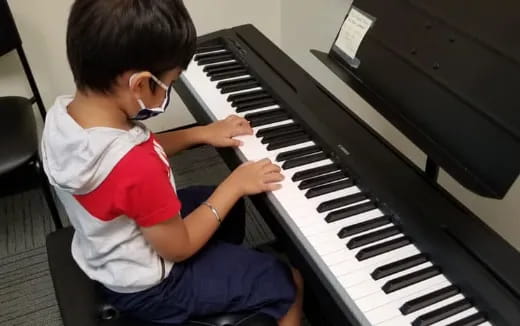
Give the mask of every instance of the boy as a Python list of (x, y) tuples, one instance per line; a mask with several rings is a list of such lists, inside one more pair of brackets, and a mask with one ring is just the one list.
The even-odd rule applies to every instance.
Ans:
[[(194, 53), (196, 34), (192, 21), (181, 0), (76, 0), (72, 7), (67, 31), (67, 53), (77, 88), (75, 97), (59, 97), (49, 112), (42, 142), (42, 154), (45, 170), (68, 214), (75, 231), (72, 248), (75, 261), (89, 277), (101, 283), (107, 300), (123, 312), (146, 321), (178, 325), (192, 317), (239, 311), (260, 311), (275, 317), (281, 325), (300, 325), (302, 304), (302, 283), (300, 275), (272, 257), (237, 245), (243, 238), (243, 212), (237, 202), (243, 196), (278, 189), (282, 177), (279, 167), (266, 160), (247, 163), (239, 167), (217, 189), (197, 188), (176, 192), (167, 157), (195, 144), (204, 143), (221, 147), (241, 145), (231, 137), (253, 133), (248, 121), (236, 116), (204, 127), (154, 136), (138, 121), (162, 113), (168, 104), (172, 85), (189, 63)], [(215, 233), (224, 219), (220, 232)]]

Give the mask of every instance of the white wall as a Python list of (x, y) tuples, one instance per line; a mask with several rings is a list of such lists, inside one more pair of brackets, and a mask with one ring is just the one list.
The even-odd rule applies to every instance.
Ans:
[[(65, 38), (68, 13), (73, 0), (57, 0), (45, 1), (23, 0), (8, 0), (22, 37), (27, 55), (46, 106), (50, 107), (56, 97), (61, 94), (73, 94), (74, 86), (66, 56)], [(274, 41), (279, 42), (281, 37), (280, 14), (280, 0), (266, 0), (262, 1), (246, 0), (221, 0), (217, 1), (197, 0), (186, 0), (185, 2), (196, 24), (199, 35), (213, 31), (246, 23), (253, 23)], [(16, 55), (10, 54), (0, 58), (0, 95), (17, 95), (28, 96), (30, 93)], [(176, 95), (171, 106), (165, 114), (146, 123), (155, 131), (173, 128), (194, 122), (184, 105)]]
[[(412, 143), (351, 89), (347, 86), (310, 53), (309, 49), (317, 49), (328, 52), (353, 0), (282, 0), (282, 48), (297, 62), (327, 88), (360, 117), (366, 121), (380, 134), (384, 137), (419, 166), (424, 167), (426, 156)], [(504, 200), (492, 200), (475, 195), (462, 187), (443, 171), (440, 176), (440, 184), (453, 194), (459, 200), (520, 251), (520, 179), (514, 184)]]

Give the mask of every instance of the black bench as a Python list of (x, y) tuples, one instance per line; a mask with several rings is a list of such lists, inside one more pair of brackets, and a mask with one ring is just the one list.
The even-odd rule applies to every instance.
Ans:
[[(47, 238), (47, 249), (49, 265), (57, 299), (64, 325), (71, 326), (159, 326), (156, 324), (146, 323), (136, 320), (132, 320), (120, 315), (113, 307), (103, 302), (98, 292), (96, 283), (88, 278), (77, 265), (73, 259), (71, 252), (71, 243), (74, 230), (70, 227), (51, 233)], [(269, 316), (259, 313), (252, 312), (237, 314), (226, 314), (219, 316), (211, 316), (188, 322), (185, 326), (205, 325), (210, 326), (276, 326), (277, 322)]]

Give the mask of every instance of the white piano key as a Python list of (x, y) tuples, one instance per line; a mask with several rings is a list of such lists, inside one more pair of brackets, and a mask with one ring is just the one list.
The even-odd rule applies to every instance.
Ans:
[(303, 148), (313, 146), (317, 144), (312, 141), (306, 141), (306, 142), (295, 145), (293, 145), (280, 149), (268, 151), (270, 156), (274, 159), (281, 153), (282, 153)]
[[(236, 95), (243, 93), (263, 90), (263, 88), (261, 87), (253, 87), (255, 88), (251, 88), (232, 92), (225, 94), (221, 94), (222, 98), (232, 107), (232, 102), (229, 102), (228, 99), (229, 96)], [(242, 76), (230, 78), (225, 80), (222, 80), (217, 82), (213, 82), (216, 89), (216, 86), (218, 82), (227, 81), (231, 81), (233, 80), (247, 78), (251, 76), (247, 75), (246, 76)], [(232, 110), (235, 110), (234, 106)]]
[[(339, 239), (343, 246), (346, 250), (346, 255), (349, 255), (351, 257), (337, 264), (329, 266), (332, 272), (336, 277), (342, 274), (344, 270), (348, 270), (349, 266), (355, 265), (358, 261), (355, 256), (359, 251), (365, 248), (370, 246), (379, 244), (402, 236), (402, 234), (397, 235), (381, 240), (377, 241), (369, 245), (354, 249), (355, 250), (349, 250), (346, 246), (346, 241), (342, 239)], [(320, 247), (323, 243), (328, 243), (340, 238), (334, 237), (333, 236), (333, 240), (327, 240), (327, 238), (322, 236), (323, 237), (308, 237), (309, 242), (316, 247)]]
[[(317, 226), (313, 229), (312, 222), (307, 220), (299, 220), (299, 224), (304, 234), (309, 236), (317, 233), (324, 232), (336, 232), (336, 235), (341, 229), (341, 228), (380, 217), (384, 215), (379, 209), (373, 209), (373, 210), (352, 216), (348, 218), (342, 219), (336, 221), (331, 223), (327, 223)], [(325, 212), (320, 215), (324, 221), (329, 212)]]
[(304, 165), (297, 168), (284, 171), (284, 173), (287, 177), (291, 178), (293, 177), (295, 173), (302, 171), (310, 170), (311, 169), (321, 167), (328, 165), (333, 164), (333, 161), (329, 159), (325, 159), (325, 160)]
[(439, 283), (429, 288), (425, 288), (418, 291), (410, 295), (395, 299), (388, 303), (366, 312), (366, 316), (372, 323), (376, 324), (389, 319), (401, 316), (403, 316), (399, 309), (404, 303), (440, 289), (447, 285), (444, 283)]
[[(391, 280), (404, 275), (432, 266), (431, 262), (427, 262), (420, 265), (411, 268), (406, 270), (389, 276), (382, 279), (376, 280), (370, 279), (356, 284), (356, 280), (349, 282), (348, 278), (342, 278), (342, 285), (346, 288), (348, 292), (354, 300), (379, 292), (386, 283)], [(350, 283), (355, 283), (354, 286)]]
[(442, 284), (442, 286), (446, 286), (450, 285), (449, 281), (442, 275), (438, 275), (436, 276), (418, 283), (412, 285), (391, 293), (387, 294), (381, 289), (377, 292), (365, 297), (356, 300), (356, 303), (360, 309), (364, 312), (366, 312), (378, 307), (407, 296), (413, 295), (424, 289), (431, 288), (438, 285), (438, 284)]
[[(411, 256), (419, 252), (413, 245), (408, 245), (393, 251), (378, 255), (364, 261), (358, 262), (357, 266), (349, 269), (349, 273), (355, 273), (361, 269), (370, 267), (374, 269), (379, 266), (381, 266), (393, 261), (401, 259), (400, 257), (406, 257)], [(322, 258), (327, 265), (330, 266), (340, 263), (346, 260), (345, 258), (346, 256), (340, 252), (336, 252), (328, 255), (323, 256)], [(349, 249), (345, 247), (345, 251)]]
[(289, 120), (285, 120), (280, 122), (273, 123), (266, 125), (252, 128), (254, 129), (255, 134), (260, 130), (268, 128), (281, 126), (286, 125), (290, 125), (288, 124), (294, 123), (294, 120), (290, 119)]
[[(229, 59), (231, 60), (228, 60), (216, 63), (211, 64), (207, 64), (200, 66), (202, 65), (198, 65), (204, 74), (205, 74), (207, 77), (209, 81), (209, 76), (207, 76), (207, 71), (206, 73), (204, 70), (204, 68), (208, 67), (206, 66), (225, 64), (238, 62), (234, 59)], [(216, 87), (215, 88), (216, 90)]]
[[(322, 203), (335, 199), (336, 199), (354, 194), (361, 192), (361, 190), (356, 186), (346, 188), (342, 189), (329, 193), (323, 195), (308, 199), (310, 203), (311, 203), (316, 206), (316, 208)], [(299, 184), (301, 181), (296, 182)]]
[(458, 321), (462, 319), (478, 313), (478, 311), (476, 308), (472, 307), (464, 311), (452, 316), (445, 319), (436, 323), (432, 324), (432, 326), (446, 326), (450, 324)]
[[(434, 310), (441, 308), (447, 305), (463, 299), (464, 299), (464, 295), (459, 294), (452, 297), (446, 299), (417, 311), (408, 315), (404, 316), (398, 311), (398, 315), (394, 316), (387, 316), (391, 318), (389, 318), (384, 321), (375, 324), (379, 326), (399, 326), (411, 324), (418, 317), (423, 315)], [(371, 320), (368, 313), (367, 316), (371, 322)]]
[(278, 105), (273, 105), (269, 106), (253, 110), (239, 113), (235, 114), (241, 117), (244, 117), (249, 114), (258, 113), (275, 109), (279, 109), (281, 107)]
[[(365, 212), (346, 218), (337, 220), (332, 222), (328, 222), (319, 228), (312, 229), (312, 225), (307, 225), (301, 224), (302, 230), (306, 235), (310, 235), (318, 233), (325, 231), (335, 231), (337, 233), (344, 227), (363, 222), (379, 217), (383, 216), (383, 213), (378, 209), (375, 209)], [(325, 221), (325, 218), (331, 213), (336, 210), (331, 210), (323, 213), (319, 213), (321, 218)], [(313, 205), (313, 203), (309, 203), (311, 207), (313, 207), (316, 212), (315, 208), (320, 204)], [(343, 207), (338, 209), (345, 208)]]
[[(377, 259), (373, 260), (368, 263), (364, 261), (359, 261), (354, 255), (359, 251), (357, 247), (355, 250), (349, 250), (347, 246), (348, 255), (343, 255), (343, 260), (338, 256), (340, 255), (323, 257), (323, 259), (340, 281), (344, 287), (353, 285), (362, 281), (372, 280), (370, 273), (381, 264), (381, 261)], [(355, 266), (352, 266), (347, 269), (341, 269), (341, 264), (348, 264), (348, 261), (356, 260)], [(392, 261), (398, 261), (403, 256), (402, 252), (400, 254), (394, 253)], [(401, 248), (388, 252), (392, 253), (401, 249)], [(369, 244), (360, 248), (362, 248), (373, 245)], [(384, 254), (375, 256), (374, 258), (387, 254)], [(385, 262), (389, 261), (388, 255)], [(390, 240), (391, 236), (387, 239)]]
[(361, 261), (357, 264), (357, 267), (350, 270), (345, 274), (341, 277), (348, 277), (352, 273), (357, 273), (360, 271), (366, 272), (366, 278), (372, 280), (371, 274), (376, 268), (387, 264), (393, 262), (412, 256), (420, 252), (412, 243), (408, 245), (380, 255), (375, 256), (369, 259)]
[(203, 54), (203, 55), (210, 54), (216, 54), (221, 52), (225, 52), (228, 50), (226, 49), (220, 49), (218, 50), (213, 50), (205, 52), (197, 53), (195, 56)]
[[(359, 248), (353, 249), (355, 250), (350, 249), (345, 245), (346, 252), (341, 256), (337, 253), (325, 256), (323, 260), (330, 268), (334, 272), (335, 267), (334, 266), (342, 263), (348, 260), (356, 259), (355, 254), (362, 248), (373, 245), (372, 244), (365, 245)], [(363, 264), (364, 261), (356, 261), (356, 268), (349, 268), (344, 270), (343, 273), (338, 273), (339, 278), (346, 274), (349, 275), (353, 273), (360, 272), (361, 269), (367, 279), (370, 277), (369, 273), (373, 271), (364, 271), (372, 265)], [(370, 231), (364, 232), (365, 234), (369, 232), (380, 230), (385, 227), (383, 226)], [(344, 240), (346, 245), (350, 240), (352, 238), (346, 238), (342, 240)]]

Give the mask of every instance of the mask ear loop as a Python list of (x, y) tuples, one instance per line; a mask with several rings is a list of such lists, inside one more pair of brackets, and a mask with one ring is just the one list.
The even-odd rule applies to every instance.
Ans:
[[(129, 79), (129, 88), (132, 88), (132, 83), (134, 79), (137, 75), (135, 72)], [(143, 101), (141, 100), (143, 99), (137, 98), (137, 101), (141, 108), (141, 109), (145, 109), (145, 105)]]
[(165, 84), (159, 79), (152, 74), (151, 77), (154, 81), (155, 82), (162, 88), (166, 91), (168, 91), (170, 87)]

